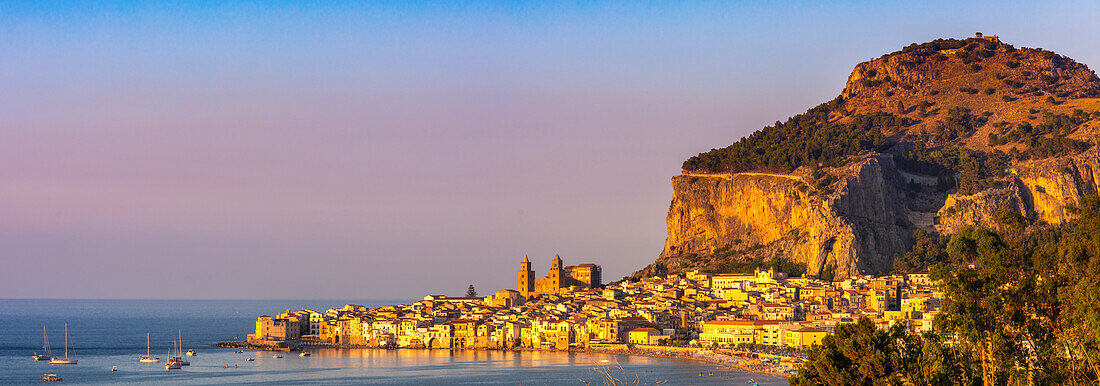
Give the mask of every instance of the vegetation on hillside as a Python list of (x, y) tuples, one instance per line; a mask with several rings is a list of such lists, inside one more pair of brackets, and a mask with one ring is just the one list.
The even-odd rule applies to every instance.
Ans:
[(1007, 215), (1000, 219), (1000, 231), (975, 227), (963, 228), (946, 243), (926, 239), (921, 253), (939, 259), (964, 262), (960, 264), (937, 263), (930, 274), (944, 294), (944, 303), (935, 320), (936, 334), (912, 334), (897, 326), (882, 331), (866, 319), (838, 326), (835, 334), (810, 350), (809, 360), (790, 381), (791, 385), (892, 384), (953, 384), (976, 385), (1041, 384), (1095, 384), (1100, 381), (1100, 279), (1100, 199), (1094, 198), (1071, 210), (1078, 217), (1067, 224), (1041, 227), (1025, 233), (1026, 220)]
[(883, 132), (889, 129), (896, 129), (913, 123), (910, 119), (883, 112), (852, 116), (844, 123), (829, 120), (830, 113), (838, 109), (842, 99), (838, 98), (832, 101), (813, 108), (804, 113), (760, 130), (727, 147), (706, 152), (690, 158), (682, 164), (684, 170), (716, 173), (723, 172), (733, 173), (754, 170), (763, 170), (775, 172), (789, 172), (801, 166), (840, 166), (848, 156), (856, 155), (867, 150), (881, 150), (887, 143)]
[(1063, 154), (1080, 152), (1089, 148), (1090, 144), (1086, 142), (1067, 138), (1070, 133), (1079, 126), (1094, 116), (1100, 117), (1100, 112), (1090, 114), (1078, 109), (1071, 114), (1056, 114), (1048, 112), (1042, 112), (1042, 122), (1034, 125), (1030, 122), (1022, 122), (1013, 127), (1007, 123), (997, 125), (999, 132), (989, 134), (987, 143), (991, 146), (996, 146), (1014, 143), (1020, 143), (1025, 145), (1025, 151), (1011, 153), (1014, 159), (1022, 160), (1052, 157)]

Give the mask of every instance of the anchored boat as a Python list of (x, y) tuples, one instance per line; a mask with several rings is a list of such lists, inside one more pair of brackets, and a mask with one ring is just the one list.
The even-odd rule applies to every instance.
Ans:
[(149, 333), (147, 333), (147, 351), (146, 355), (140, 357), (139, 360), (140, 363), (159, 363), (161, 359), (151, 356), (149, 337)]
[(49, 360), (52, 359), (52, 355), (47, 336), (45, 326), (43, 326), (43, 336), (44, 342), (43, 344), (44, 354), (38, 354), (37, 351), (33, 357), (35, 361)]
[(174, 352), (169, 361), (174, 361), (178, 362), (181, 366), (188, 366), (190, 365), (189, 361), (183, 360), (182, 356), (182, 335), (180, 330), (178, 330), (178, 339), (176, 342), (176, 348)]
[(77, 360), (75, 357), (75, 348), (74, 351), (74, 356), (71, 360), (68, 356), (68, 341), (67, 322), (65, 325), (65, 352), (63, 358), (52, 358), (50, 361), (51, 364), (77, 364)]

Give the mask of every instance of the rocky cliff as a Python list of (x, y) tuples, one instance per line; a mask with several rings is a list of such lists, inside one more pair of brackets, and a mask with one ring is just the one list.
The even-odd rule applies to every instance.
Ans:
[(889, 154), (871, 154), (835, 172), (843, 176), (832, 184), (835, 192), (823, 196), (804, 176), (757, 173), (715, 175), (686, 173), (672, 178), (674, 194), (667, 219), (668, 239), (657, 265), (649, 267), (651, 273), (696, 269), (721, 272), (722, 265), (743, 255), (778, 256), (806, 263), (808, 273), (817, 275), (826, 270), (841, 272), (883, 271), (890, 268), (894, 256), (907, 250), (912, 234), (907, 201), (900, 189), (906, 182)]
[[(698, 270), (716, 273), (738, 271), (748, 262), (788, 261), (804, 265), (807, 275), (842, 278), (859, 274), (891, 271), (894, 259), (909, 250), (916, 228), (948, 235), (967, 225), (995, 226), (998, 212), (1006, 210), (1020, 214), (1037, 224), (1062, 222), (1072, 215), (1067, 209), (1100, 190), (1100, 151), (1095, 144), (1100, 128), (1100, 79), (1083, 65), (1044, 50), (1020, 49), (986, 38), (925, 43), (855, 66), (840, 99), (806, 113), (828, 118), (814, 124), (816, 128), (857, 119), (858, 114), (882, 112), (901, 118), (879, 126), (853, 125), (849, 128), (881, 127), (885, 141), (877, 141), (836, 161), (811, 155), (838, 151), (829, 147), (805, 149), (802, 160), (786, 161), (791, 170), (777, 170), (767, 152), (790, 144), (766, 136), (769, 127), (725, 149), (716, 149), (685, 162), (685, 172), (672, 178), (673, 196), (667, 218), (668, 237), (659, 259), (634, 275), (643, 276)], [(749, 169), (739, 155), (758, 154), (769, 161)]]

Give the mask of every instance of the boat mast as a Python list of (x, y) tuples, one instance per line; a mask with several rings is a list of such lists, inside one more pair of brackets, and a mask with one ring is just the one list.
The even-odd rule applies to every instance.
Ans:
[(45, 355), (50, 356), (51, 356), (51, 352), (49, 344), (45, 326), (43, 326), (44, 346), (43, 346), (45, 353)]
[(67, 359), (67, 352), (68, 338), (67, 327), (67, 323), (65, 323), (65, 359)]

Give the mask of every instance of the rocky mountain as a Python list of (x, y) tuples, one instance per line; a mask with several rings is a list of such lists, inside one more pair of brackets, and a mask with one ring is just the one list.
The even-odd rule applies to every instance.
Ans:
[(1083, 64), (1043, 49), (1017, 48), (981, 34), (969, 39), (943, 39), (911, 46), (855, 66), (840, 97), (727, 145), (685, 160), (682, 173), (671, 178), (674, 192), (667, 219), (668, 238), (657, 261), (634, 274), (639, 277), (695, 270), (719, 273), (745, 271), (769, 265), (829, 279), (892, 271), (894, 260), (911, 249), (915, 230), (948, 235), (967, 225), (998, 227), (1007, 213), (1021, 216), (1033, 224), (1056, 224), (1065, 220), (1074, 204), (1100, 190), (1100, 78)]

